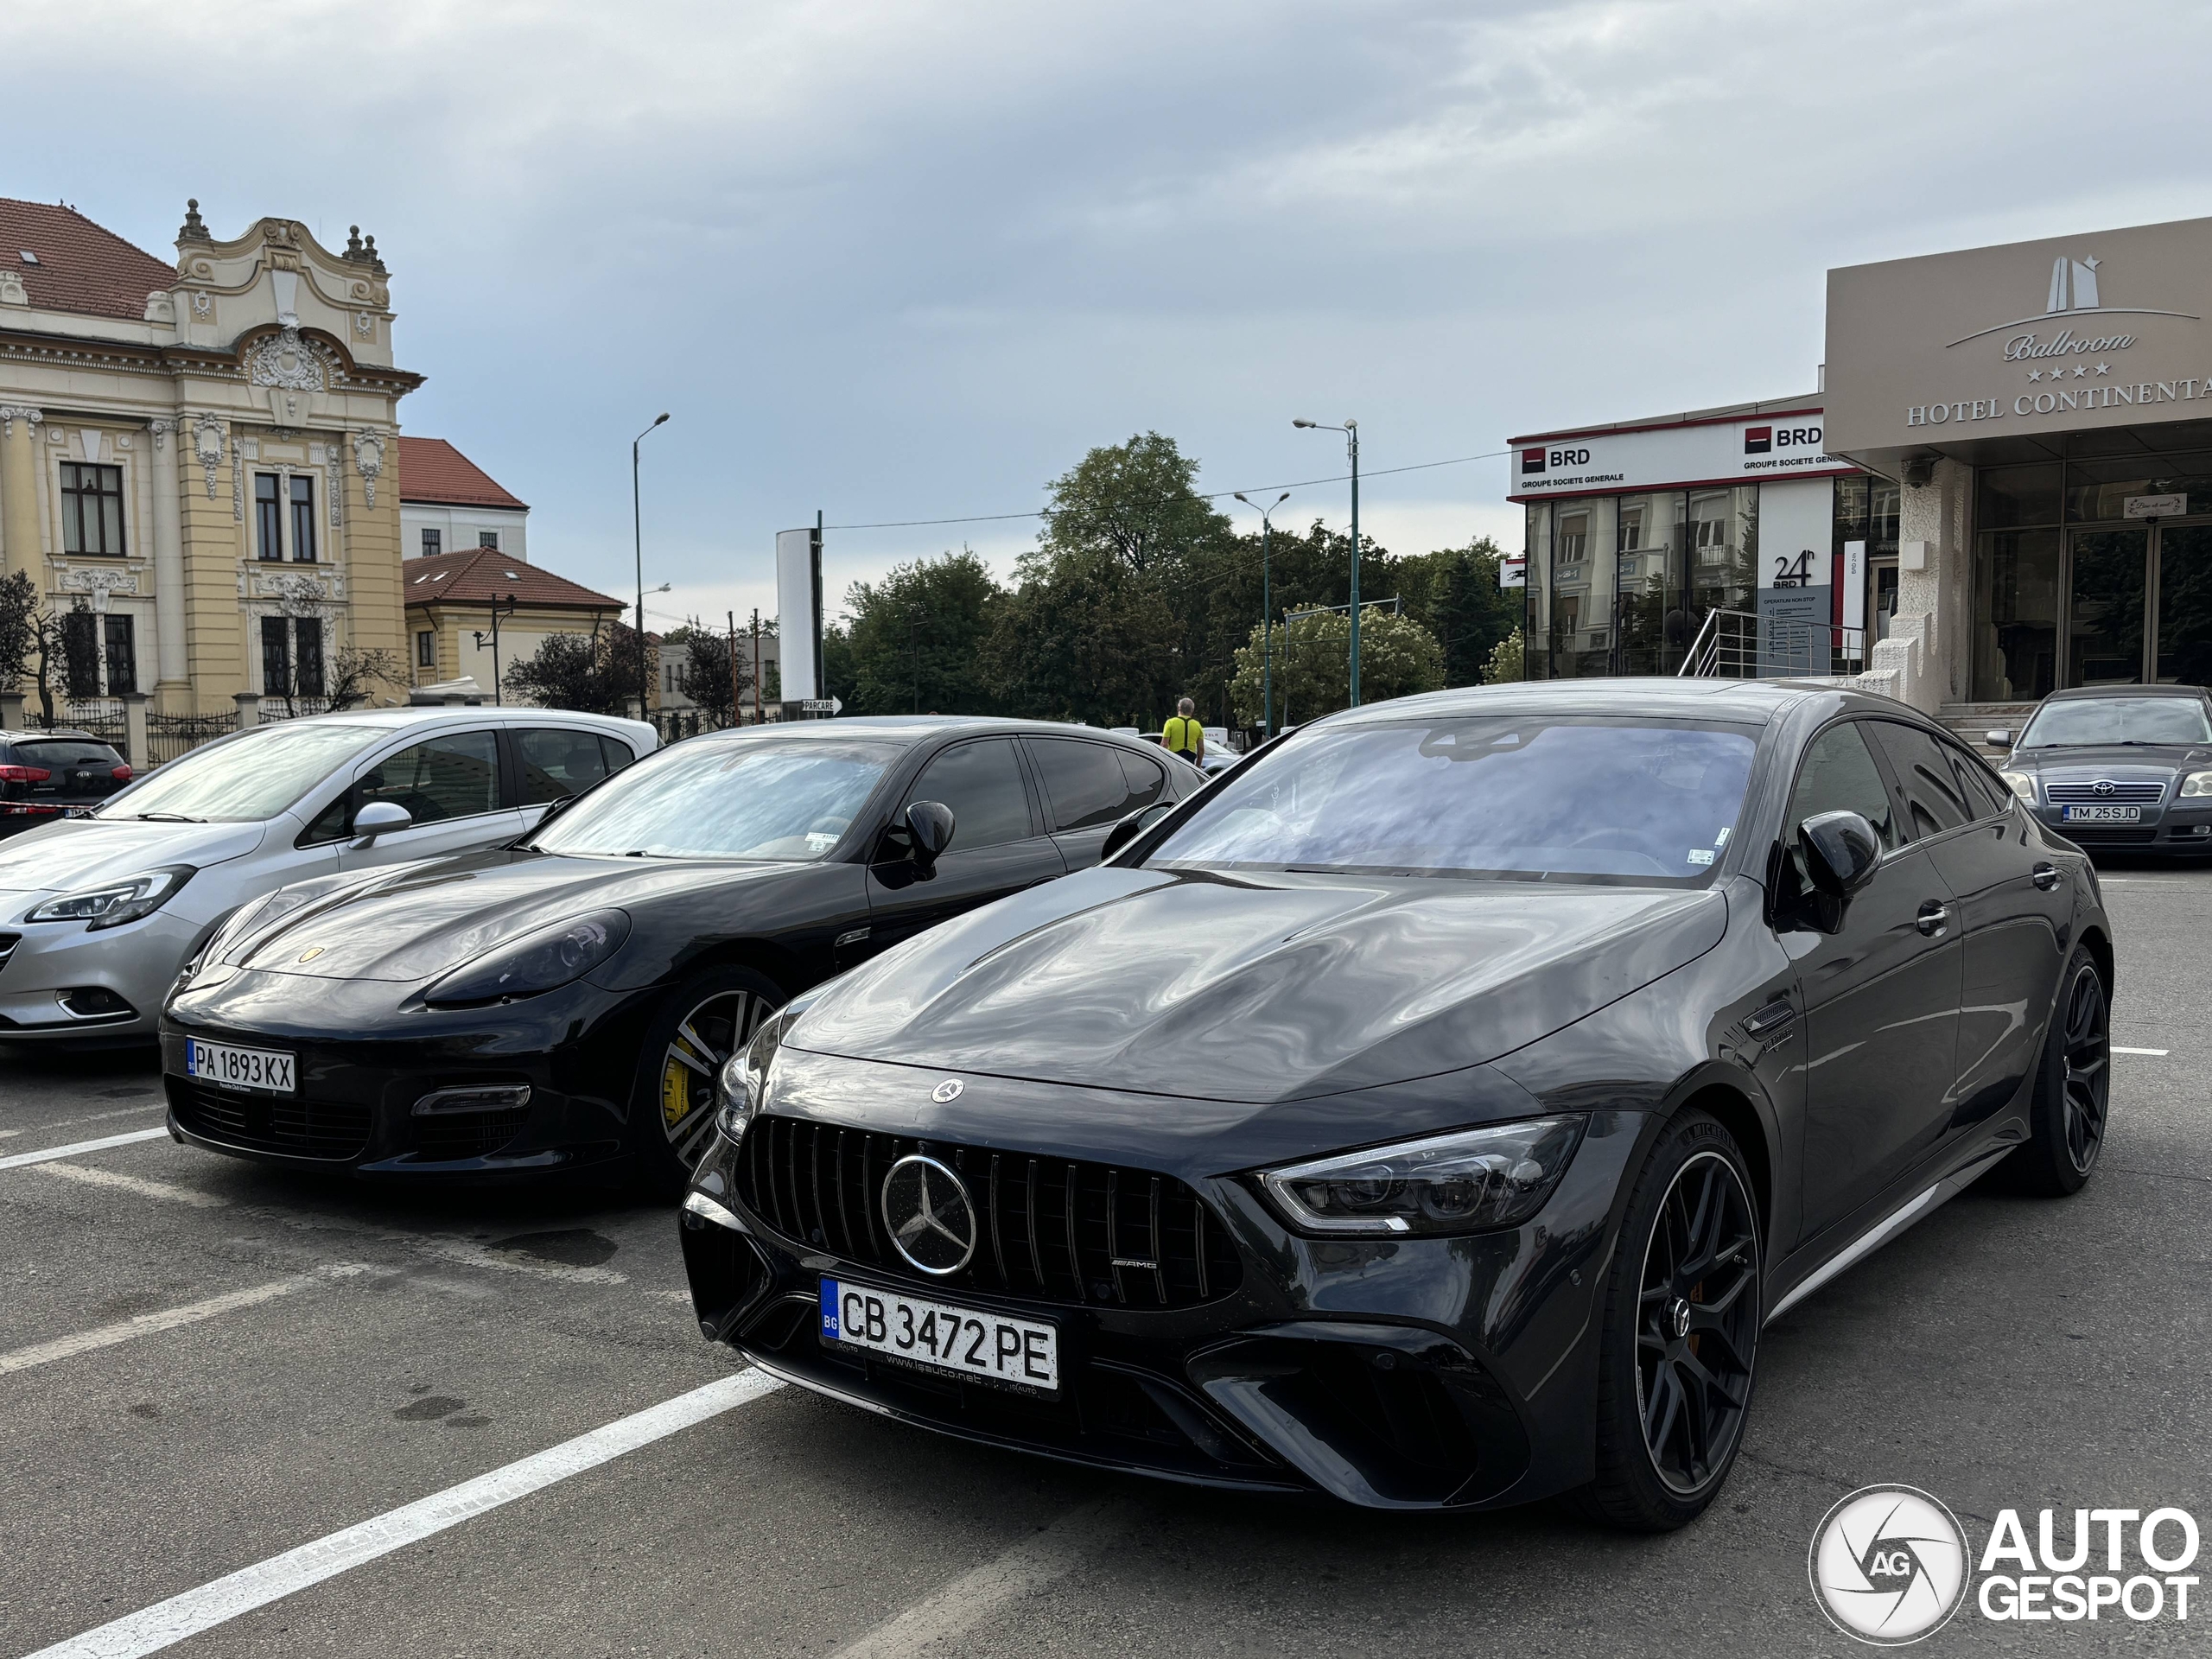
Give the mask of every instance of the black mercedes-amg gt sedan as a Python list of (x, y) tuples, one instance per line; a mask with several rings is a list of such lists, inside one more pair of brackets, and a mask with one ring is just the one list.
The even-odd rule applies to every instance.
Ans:
[(2106, 1124), (2112, 931), (2085, 855), (2041, 828), (1984, 763), (1903, 705), (1836, 689), (1642, 678), (1450, 691), (1356, 710), (1301, 728), (1179, 807), (1116, 825), (1103, 866), (953, 919), (786, 1007), (723, 1069), (715, 1129), (679, 1217), (700, 1328), (785, 1379), (910, 1423), (1068, 1459), (1209, 1484), (1322, 1494), (1376, 1507), (1484, 1507), (1563, 1493), (1614, 1525), (1661, 1530), (1696, 1516), (1726, 1478), (1752, 1401), (1761, 1328), (1997, 1164), (2043, 1192), (2074, 1191), (2094, 1169)]
[(703, 735), (660, 751), (562, 804), (514, 845), (296, 884), (240, 908), (189, 963), (167, 1002), (160, 1031), (171, 1130), (180, 1139), (241, 1157), (373, 1177), (519, 1179), (624, 1163), (674, 1195), (709, 1135), (715, 1072), (762, 1020), (791, 995), (950, 916), (1095, 863), (1116, 821), (1203, 787), (1198, 771), (1141, 744), (1075, 726), (935, 717), (804, 722)]

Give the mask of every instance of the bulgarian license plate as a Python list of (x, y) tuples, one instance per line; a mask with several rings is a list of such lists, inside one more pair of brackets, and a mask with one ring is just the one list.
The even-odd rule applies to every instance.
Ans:
[(1057, 1328), (1049, 1323), (1017, 1319), (825, 1277), (820, 1282), (821, 1333), (825, 1341), (881, 1353), (928, 1370), (1040, 1392), (1058, 1391)]
[(247, 1091), (288, 1095), (296, 1092), (295, 1056), (289, 1053), (187, 1039), (184, 1067), (188, 1076), (226, 1088)]
[(2095, 804), (2066, 805), (2063, 810), (2063, 821), (2069, 823), (2134, 823), (2140, 822), (2141, 808), (2135, 805)]

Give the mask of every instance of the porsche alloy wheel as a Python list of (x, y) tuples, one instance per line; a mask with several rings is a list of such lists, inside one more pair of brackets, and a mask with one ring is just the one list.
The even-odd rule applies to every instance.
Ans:
[(666, 1182), (680, 1183), (702, 1157), (712, 1134), (716, 1078), (722, 1066), (785, 999), (779, 988), (756, 972), (735, 967), (709, 969), (693, 978), (670, 997), (649, 1033), (645, 1049), (645, 1104), (639, 1127), (640, 1153)]

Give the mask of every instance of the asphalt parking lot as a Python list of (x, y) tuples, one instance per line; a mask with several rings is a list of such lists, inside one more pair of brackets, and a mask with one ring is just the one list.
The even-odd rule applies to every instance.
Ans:
[[(1806, 1548), (1816, 1522), (1844, 1494), (1872, 1482), (1910, 1483), (1944, 1499), (1979, 1548), (2000, 1509), (2178, 1506), (2212, 1521), (2212, 870), (2107, 872), (2120, 960), (2113, 1042), (2145, 1052), (2117, 1057), (2111, 1134), (2096, 1179), (2071, 1202), (1973, 1190), (1768, 1329), (1747, 1449), (1715, 1509), (1680, 1535), (1635, 1540), (1595, 1531), (1548, 1507), (1471, 1517), (1397, 1517), (1192, 1491), (977, 1451), (746, 1376), (695, 1333), (670, 1210), (605, 1196), (388, 1195), (304, 1181), (176, 1146), (159, 1133), (158, 1077), (149, 1060), (0, 1056), (0, 1653), (348, 1656), (1223, 1653), (1841, 1653), (1864, 1651), (1827, 1626), (1807, 1591)], [(1966, 1608), (1927, 1650), (2201, 1649), (2204, 1611), (2187, 1622), (1997, 1625)]]

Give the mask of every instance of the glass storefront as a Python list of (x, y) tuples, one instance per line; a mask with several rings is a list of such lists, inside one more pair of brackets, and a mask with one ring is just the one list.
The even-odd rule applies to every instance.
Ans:
[[(2138, 449), (2128, 454), (1980, 469), (1976, 479), (1973, 696), (1982, 702), (2027, 701), (2059, 688), (2145, 683), (2212, 684), (2212, 451), (2159, 455)], [(2130, 497), (2183, 497), (2183, 512), (2153, 521), (2127, 518)]]

